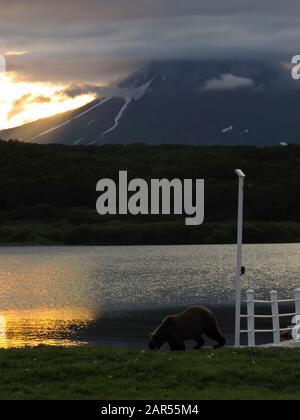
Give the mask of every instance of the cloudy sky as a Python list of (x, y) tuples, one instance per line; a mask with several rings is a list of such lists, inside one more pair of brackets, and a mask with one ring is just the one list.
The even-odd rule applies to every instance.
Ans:
[[(80, 105), (91, 99), (88, 95), (76, 98), (54, 101), (53, 96), (56, 90), (76, 82), (83, 82), (91, 84), (111, 84), (145, 62), (155, 59), (186, 58), (204, 59), (209, 58), (239, 57), (272, 58), (289, 61), (293, 55), (300, 54), (300, 0), (112, 0), (63, 0), (57, 1), (35, 0), (0, 0), (0, 53), (5, 56), (7, 63), (6, 84), (2, 84), (2, 109), (7, 116), (0, 118), (1, 126), (11, 126), (31, 120), (34, 108), (41, 111), (38, 116), (45, 116)], [(22, 100), (30, 92), (35, 95), (27, 97), (27, 110), (22, 109)], [(11, 108), (18, 100), (21, 105), (18, 119), (17, 107)], [(4, 105), (3, 92), (8, 97)], [(51, 103), (47, 102), (52, 95)]]

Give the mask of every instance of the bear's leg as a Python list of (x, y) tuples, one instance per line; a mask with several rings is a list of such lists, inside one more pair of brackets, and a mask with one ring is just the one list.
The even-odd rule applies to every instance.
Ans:
[(220, 332), (217, 326), (212, 327), (214, 328), (209, 329), (209, 331), (206, 331), (206, 335), (211, 339), (217, 342), (218, 344), (213, 347), (214, 349), (218, 349), (225, 346), (226, 344), (226, 340), (222, 334)]
[(201, 337), (198, 339), (197, 340), (197, 344), (194, 348), (194, 350), (201, 350), (202, 348), (205, 344), (205, 340)]
[(186, 349), (184, 342), (180, 342), (180, 341), (178, 342), (169, 342), (169, 344), (171, 352), (180, 351), (185, 351)]

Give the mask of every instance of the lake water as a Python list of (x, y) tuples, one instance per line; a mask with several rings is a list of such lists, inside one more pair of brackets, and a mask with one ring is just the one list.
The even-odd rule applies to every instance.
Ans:
[[(166, 314), (173, 313), (190, 305), (205, 305), (215, 310), (228, 340), (232, 342), (233, 326), (235, 255), (235, 246), (147, 246), (139, 247), (0, 247), (0, 347), (4, 348), (43, 344), (67, 346), (104, 343), (117, 346), (144, 347), (149, 334)], [(288, 245), (245, 245), (244, 255), (247, 272), (243, 279), (243, 290), (254, 288), (259, 298), (266, 298), (271, 289), (276, 289), (282, 298), (293, 297), (295, 287), (300, 287), (300, 244)]]

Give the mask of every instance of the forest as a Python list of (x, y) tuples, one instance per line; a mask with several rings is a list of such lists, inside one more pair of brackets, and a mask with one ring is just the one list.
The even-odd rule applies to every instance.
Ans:
[[(0, 141), (0, 244), (126, 245), (159, 244), (213, 244), (234, 243), (236, 239), (237, 191), (237, 177), (233, 171), (237, 168), (243, 169), (247, 176), (245, 195), (245, 241), (249, 243), (287, 243), (300, 241), (300, 145), (263, 148), (240, 146), (236, 147), (168, 145), (151, 146), (144, 144), (88, 146), (41, 145), (12, 141)], [(129, 178), (141, 178), (147, 180), (154, 178), (205, 179), (205, 222), (199, 226), (185, 226), (181, 216), (130, 216), (100, 216), (96, 211), (96, 183), (103, 178), (118, 180), (119, 171), (127, 171)]]

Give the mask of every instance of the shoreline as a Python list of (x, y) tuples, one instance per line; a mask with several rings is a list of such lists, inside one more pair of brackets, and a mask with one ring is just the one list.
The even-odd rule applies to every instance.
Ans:
[[(170, 243), (136, 244), (79, 244), (67, 244), (63, 243), (51, 244), (24, 243), (6, 243), (0, 244), (0, 248), (27, 248), (50, 247), (54, 248), (55, 247), (78, 248), (79, 247), (85, 248), (94, 247), (159, 247), (182, 246), (189, 246), (193, 247), (204, 246), (208, 247), (219, 246), (234, 246), (237, 244), (233, 242), (223, 243), (197, 243), (199, 244), (191, 243)], [(295, 242), (245, 242), (242, 246), (252, 245), (250, 246), (269, 245), (296, 245), (300, 244), (300, 242)]]
[[(79, 347), (88, 347), (109, 346), (114, 348), (147, 350), (148, 346), (149, 336), (162, 321), (167, 316), (178, 313), (187, 307), (183, 306), (175, 306), (177, 307), (162, 308), (154, 310), (122, 310), (108, 311), (97, 317), (92, 321), (88, 321), (81, 324), (75, 320), (66, 325), (62, 320), (62, 322), (56, 321), (55, 328), (51, 330), (52, 324), (48, 325), (47, 335), (37, 324), (31, 329), (30, 322), (26, 325), (15, 322), (7, 326), (9, 333), (5, 342), (0, 340), (0, 348), (14, 348), (16, 342), (19, 349), (28, 346), (46, 345), (52, 342), (54, 346)], [(230, 347), (234, 345), (234, 305), (207, 305), (216, 315), (221, 330), (227, 341), (226, 345)], [(270, 334), (257, 336), (257, 345), (267, 345), (273, 340)], [(195, 345), (193, 341), (187, 341), (187, 350), (191, 350)], [(206, 346), (210, 347), (215, 343), (205, 337)], [(247, 336), (242, 337), (241, 345), (247, 345)], [(267, 313), (268, 307), (261, 308), (262, 313)], [(270, 328), (267, 322), (262, 326), (265, 328)], [(164, 345), (163, 351), (168, 350), (168, 346)], [(285, 311), (289, 311), (291, 308), (287, 306)]]

